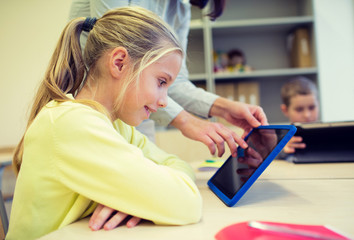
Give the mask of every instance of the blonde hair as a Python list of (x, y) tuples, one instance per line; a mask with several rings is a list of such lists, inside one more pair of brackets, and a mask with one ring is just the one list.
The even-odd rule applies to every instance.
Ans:
[[(36, 94), (27, 124), (27, 130), (37, 115), (46, 104), (52, 100), (60, 102), (73, 100), (65, 95), (69, 93), (76, 96), (86, 82), (86, 77), (91, 69), (95, 70), (95, 75), (100, 73), (96, 72), (95, 65), (99, 58), (108, 51), (119, 46), (126, 48), (131, 60), (131, 64), (129, 78), (125, 81), (121, 90), (121, 95), (116, 99), (115, 108), (118, 109), (123, 103), (125, 91), (131, 84), (136, 84), (142, 71), (148, 66), (170, 52), (177, 51), (183, 54), (181, 46), (172, 30), (155, 14), (150, 11), (140, 7), (126, 7), (114, 9), (109, 11), (97, 20), (93, 28), (89, 33), (83, 55), (80, 45), (80, 36), (85, 18), (76, 18), (69, 22), (62, 32), (43, 79)], [(22, 161), (24, 139), (24, 135), (15, 150), (13, 160), (13, 164), (15, 172), (19, 172)], [(90, 100), (76, 100), (75, 101), (88, 105), (101, 112), (109, 115), (105, 108), (97, 102)]]

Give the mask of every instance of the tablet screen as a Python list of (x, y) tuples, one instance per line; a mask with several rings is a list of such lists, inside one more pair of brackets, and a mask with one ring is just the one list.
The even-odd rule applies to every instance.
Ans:
[[(213, 184), (223, 192), (228, 198), (232, 199), (237, 192), (253, 174), (254, 172), (268, 156), (289, 131), (289, 129), (259, 129), (255, 128), (251, 133), (246, 140), (248, 147), (247, 149), (238, 148), (238, 155), (234, 159), (231, 155), (212, 178), (211, 180)], [(244, 159), (250, 160), (255, 163), (253, 168), (241, 162)]]

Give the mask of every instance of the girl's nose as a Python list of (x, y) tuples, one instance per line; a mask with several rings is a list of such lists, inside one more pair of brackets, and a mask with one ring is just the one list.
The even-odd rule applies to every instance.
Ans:
[(162, 94), (164, 95), (160, 97), (158, 101), (158, 107), (165, 108), (167, 105), (167, 100), (168, 102), (167, 98), (167, 94)]

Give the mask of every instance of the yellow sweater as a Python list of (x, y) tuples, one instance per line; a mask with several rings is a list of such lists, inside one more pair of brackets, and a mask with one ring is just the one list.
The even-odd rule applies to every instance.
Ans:
[(85, 105), (73, 102), (58, 103), (53, 100), (42, 109), (28, 130), (25, 136), (23, 161), (16, 185), (13, 202), (7, 239), (34, 239), (67, 225), (92, 213), (97, 204), (100, 203), (131, 215), (150, 220), (157, 224), (183, 225), (198, 222), (201, 217), (201, 209), (202, 203), (200, 194), (194, 182), (193, 172), (189, 165), (175, 156), (164, 152), (156, 146), (134, 128), (118, 120), (113, 123), (103, 114)]

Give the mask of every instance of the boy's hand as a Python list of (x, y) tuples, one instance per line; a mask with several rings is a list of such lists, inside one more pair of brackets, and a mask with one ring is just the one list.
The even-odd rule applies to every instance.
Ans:
[(291, 153), (295, 153), (296, 149), (302, 149), (306, 148), (306, 144), (301, 141), (303, 141), (302, 137), (298, 136), (293, 136), (283, 149), (285, 153), (289, 154)]

